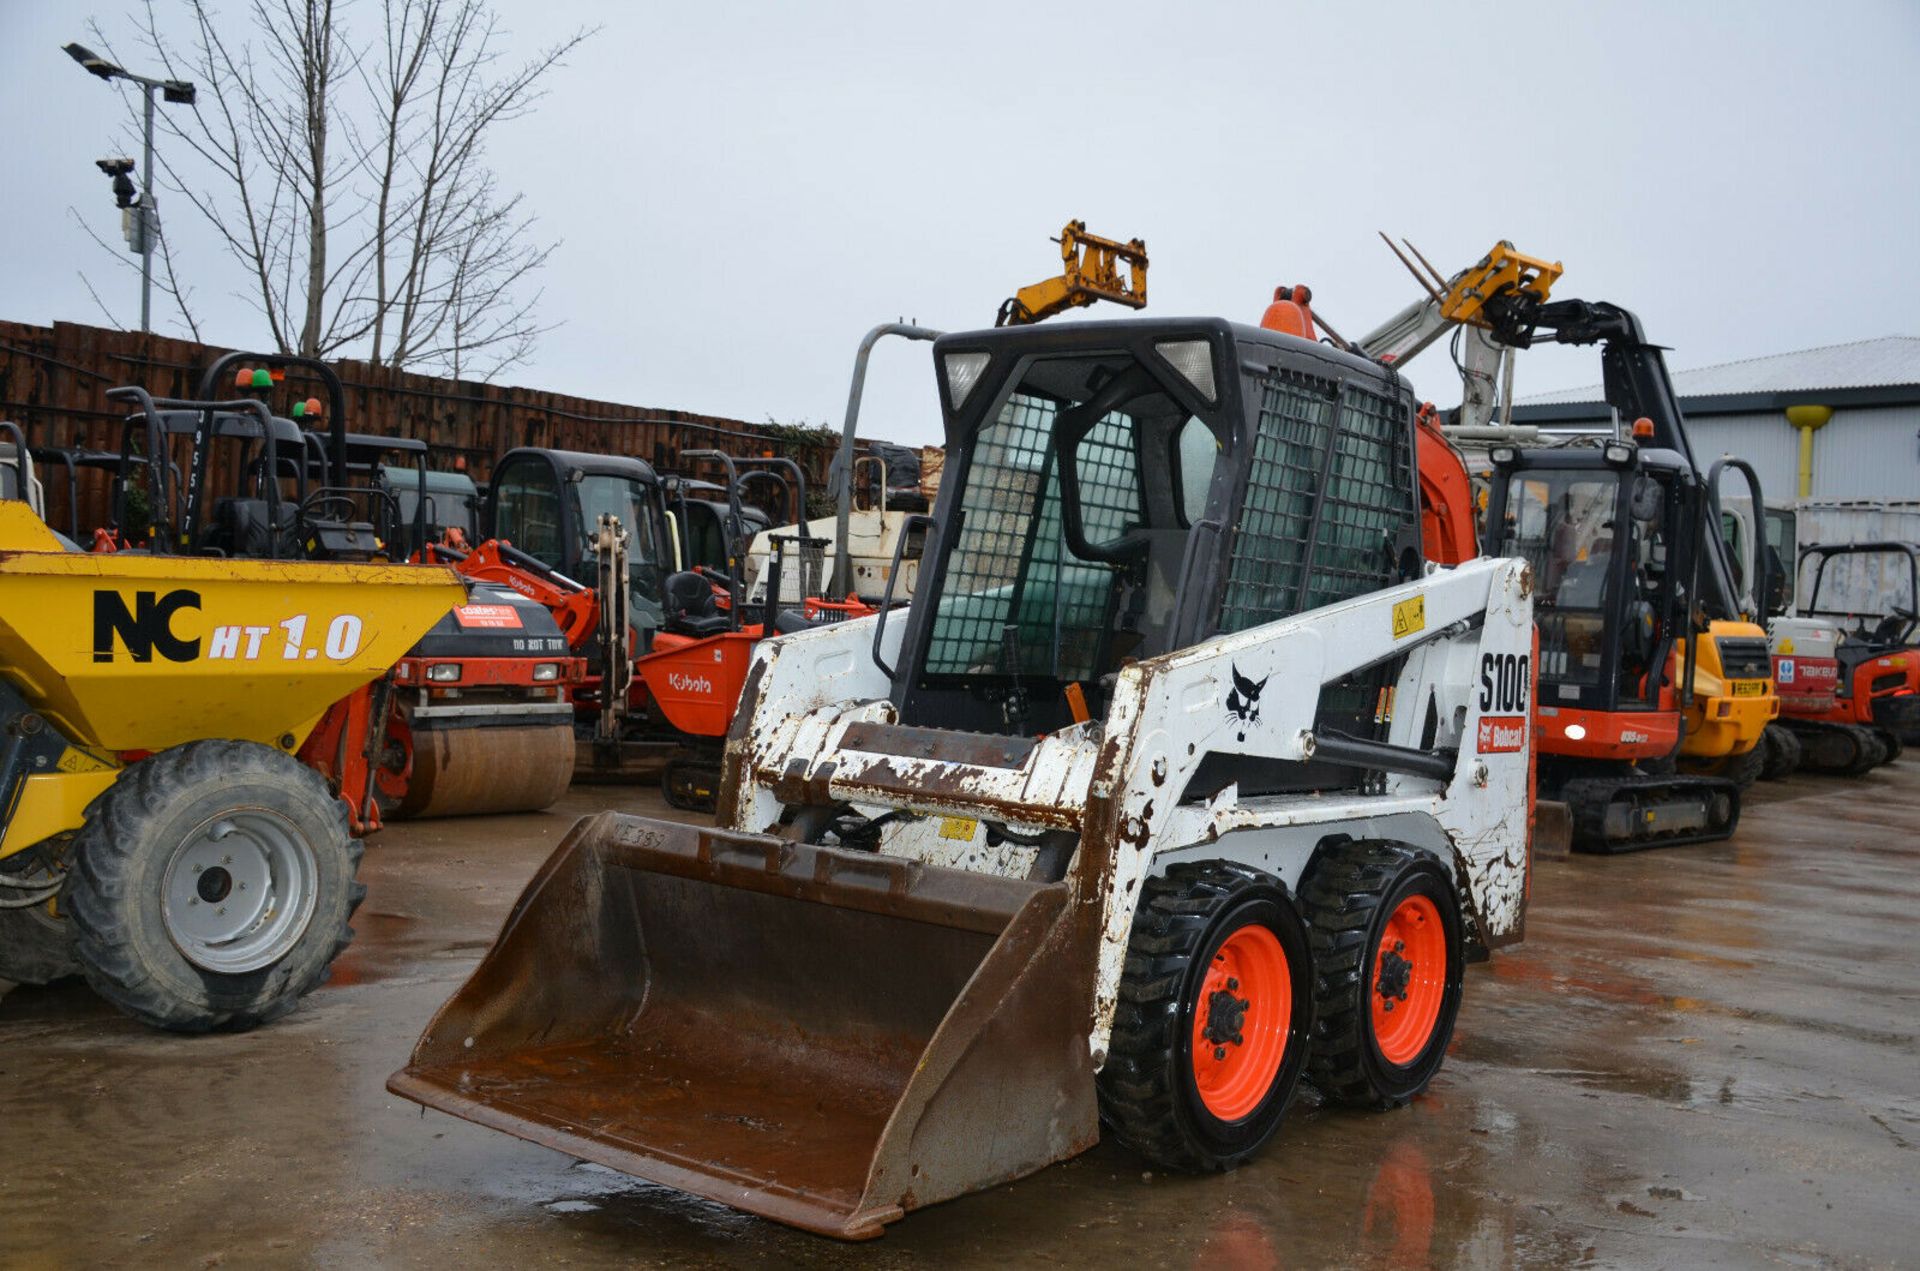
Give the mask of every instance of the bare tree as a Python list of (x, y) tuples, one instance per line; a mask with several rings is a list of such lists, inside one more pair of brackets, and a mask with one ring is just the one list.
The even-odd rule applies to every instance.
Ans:
[[(243, 30), (203, 0), (186, 0), (190, 28), (177, 39), (149, 0), (138, 18), (138, 41), (174, 75), (200, 84), (201, 105), (162, 118), (182, 147), (165, 147), (157, 178), (203, 217), (245, 275), (239, 294), (262, 315), (279, 350), (319, 357), (359, 354), (385, 365), (485, 377), (526, 358), (541, 332), (532, 280), (555, 246), (540, 240), (519, 195), (502, 191), (484, 153), (493, 126), (525, 115), (542, 96), (544, 77), (591, 33), (581, 30), (516, 65), (504, 62), (498, 20), (485, 0), (386, 0), (354, 6), (346, 0), (248, 0)], [(197, 326), (169, 263), (162, 287), (174, 295), (189, 326)]]

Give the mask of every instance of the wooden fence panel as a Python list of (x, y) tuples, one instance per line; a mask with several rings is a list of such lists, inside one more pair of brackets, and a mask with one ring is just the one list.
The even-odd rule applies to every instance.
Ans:
[[(509, 449), (525, 445), (637, 456), (663, 471), (678, 470), (681, 450), (710, 447), (738, 454), (779, 455), (799, 462), (813, 490), (823, 490), (836, 438), (824, 431), (783, 429), (689, 411), (630, 406), (535, 389), (451, 380), (343, 359), (333, 364), (346, 389), (349, 431), (426, 441), (432, 468), (464, 470), (484, 485), (495, 461)], [(226, 350), (169, 337), (59, 322), (50, 327), (0, 321), (0, 417), (20, 424), (32, 447), (118, 451), (126, 411), (104, 395), (108, 388), (139, 384), (155, 396), (192, 397), (203, 369)], [(109, 483), (105, 471), (81, 472), (76, 508), (65, 472), (57, 463), (41, 462), (39, 475), (49, 490), (49, 519), (58, 529), (73, 524), (85, 532), (109, 519)], [(210, 488), (229, 489), (238, 480), (227, 464), (210, 470)], [(268, 398), (276, 413), (287, 414), (294, 396), (282, 387)], [(218, 393), (222, 398), (242, 395), (229, 386)]]

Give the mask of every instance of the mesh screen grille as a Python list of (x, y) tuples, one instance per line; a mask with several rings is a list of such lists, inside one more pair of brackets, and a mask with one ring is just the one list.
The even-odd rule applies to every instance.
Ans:
[(1265, 380), (1246, 496), (1234, 538), (1220, 625), (1223, 631), (1236, 631), (1376, 590), (1393, 582), (1393, 560), (1387, 546), (1414, 519), (1411, 438), (1401, 402), (1348, 384), (1343, 391), (1328, 380), (1279, 370)]
[[(925, 666), (929, 674), (1007, 673), (1005, 628), (1017, 612), (1020, 673), (1069, 680), (1092, 679), (1108, 629), (1107, 610), (1113, 579), (1109, 566), (1072, 557), (1065, 544), (1061, 516), (1061, 492), (1050, 449), (1057, 407), (1050, 399), (1016, 393), (977, 437), (963, 497), (964, 520), (948, 565)], [(1084, 534), (1094, 543), (1111, 540), (1142, 516), (1131, 419), (1115, 412), (1095, 423), (1076, 450)]]
[[(1396, 399), (1295, 372), (1276, 370), (1265, 379), (1243, 511), (1234, 536), (1220, 623), (1222, 632), (1237, 631), (1384, 588), (1396, 581), (1391, 543), (1415, 518), (1411, 436), (1404, 405)], [(1322, 687), (1321, 722), (1361, 734), (1381, 735), (1390, 714), (1385, 705), (1395, 669), (1387, 664)]]

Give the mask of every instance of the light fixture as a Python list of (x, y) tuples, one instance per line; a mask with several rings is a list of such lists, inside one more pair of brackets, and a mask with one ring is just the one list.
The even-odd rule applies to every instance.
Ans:
[(954, 409), (959, 409), (967, 398), (990, 362), (990, 355), (985, 352), (948, 353), (944, 359), (944, 367), (951, 404)]
[(1217, 390), (1210, 342), (1204, 339), (1159, 342), (1154, 345), (1155, 351), (1210, 404), (1215, 403)]

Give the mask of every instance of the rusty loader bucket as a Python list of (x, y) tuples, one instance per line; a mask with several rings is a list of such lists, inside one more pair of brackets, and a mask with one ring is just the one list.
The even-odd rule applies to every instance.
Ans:
[(1076, 919), (1065, 883), (1036, 883), (752, 835), (606, 813), (580, 822), (528, 886), (475, 974), (440, 1011), (389, 1088), (420, 1103), (625, 1172), (824, 1235), (867, 1239), (911, 1209), (1023, 1176), (1092, 1146), (1098, 1134), (1089, 1034), (1093, 995), (1092, 915)]

